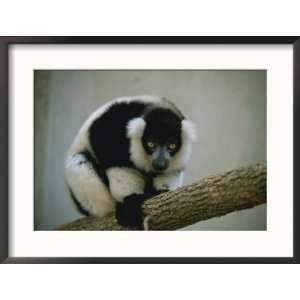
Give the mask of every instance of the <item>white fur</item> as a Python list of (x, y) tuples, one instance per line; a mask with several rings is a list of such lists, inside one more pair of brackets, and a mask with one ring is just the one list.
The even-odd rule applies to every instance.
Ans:
[(149, 221), (151, 220), (151, 216), (148, 215), (144, 218), (143, 223), (143, 227), (145, 231), (148, 231), (149, 229)]
[(129, 150), (130, 156), (130, 160), (139, 168), (146, 171), (147, 172), (151, 170), (151, 162), (147, 154), (144, 149), (142, 142), (142, 138), (143, 134), (146, 124), (144, 119), (140, 117), (139, 118), (135, 118), (128, 122), (127, 127), (127, 136), (130, 140)]
[(162, 189), (174, 190), (177, 188), (182, 186), (183, 182), (184, 172), (183, 171), (179, 172), (175, 172), (173, 173), (160, 175), (155, 178), (154, 177), (153, 184), (157, 191), (158, 190), (164, 190)]
[(166, 172), (173, 172), (182, 169), (184, 169), (188, 163), (191, 157), (191, 150), (192, 144), (196, 139), (196, 130), (194, 124), (190, 121), (186, 120), (182, 120), (182, 130), (181, 134), (182, 144), (180, 149), (179, 150), (172, 159), (172, 162)]
[(139, 194), (143, 194), (144, 189), (145, 185), (144, 177), (140, 173), (134, 169), (127, 168), (123, 167), (112, 167), (107, 170), (107, 174), (109, 181), (110, 190), (112, 195), (117, 201), (122, 202), (124, 198), (134, 193)]
[(135, 118), (129, 121), (127, 125), (127, 137), (130, 138), (142, 138), (143, 134), (146, 124), (144, 119), (140, 117), (136, 118)]
[(80, 154), (68, 156), (66, 160), (65, 171), (66, 180), (74, 195), (84, 209), (88, 211), (95, 216), (101, 217), (114, 210), (115, 202), (107, 188), (98, 177), (92, 167), (90, 163), (87, 162), (84, 156)]
[(186, 141), (188, 138), (191, 142), (195, 142), (197, 138), (196, 129), (194, 123), (188, 120), (184, 120), (180, 123), (182, 124), (182, 129), (183, 139)]

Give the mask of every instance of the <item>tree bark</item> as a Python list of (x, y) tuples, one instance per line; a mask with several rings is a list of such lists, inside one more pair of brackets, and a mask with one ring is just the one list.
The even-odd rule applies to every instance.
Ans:
[[(149, 230), (175, 230), (193, 224), (197, 222), (226, 214), (235, 211), (253, 207), (266, 202), (266, 165), (262, 163), (253, 166), (236, 169), (222, 174), (206, 177), (197, 182), (179, 189), (161, 194), (146, 201), (143, 206), (145, 214), (150, 217)], [(71, 223), (60, 226), (57, 230), (131, 230), (133, 229), (123, 227), (118, 224), (113, 213), (112, 213), (103, 218), (89, 217), (82, 218)]]

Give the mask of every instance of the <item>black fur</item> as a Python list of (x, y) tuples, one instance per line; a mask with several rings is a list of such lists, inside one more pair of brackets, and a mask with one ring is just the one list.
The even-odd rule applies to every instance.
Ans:
[[(153, 187), (151, 178), (151, 182), (145, 190), (145, 194), (133, 194), (125, 198), (122, 203), (118, 202), (116, 206), (116, 211), (115, 215), (117, 220), (120, 225), (127, 227), (133, 227), (139, 230), (143, 230), (143, 223), (145, 216), (143, 212), (142, 207), (143, 203), (148, 199), (157, 195), (169, 191), (165, 190), (156, 191)], [(147, 181), (146, 184), (147, 187)]]
[(143, 116), (144, 112), (147, 111), (144, 117), (146, 122), (146, 126), (143, 138), (144, 147), (146, 150), (146, 143), (149, 138), (153, 138), (158, 144), (175, 143), (178, 145), (177, 150), (170, 154), (173, 155), (180, 149), (181, 143), (181, 123), (182, 119), (169, 110), (162, 108), (156, 108), (151, 104), (147, 104), (138, 101), (127, 103), (115, 103), (102, 115), (93, 123), (89, 131), (90, 142), (93, 150), (98, 159), (102, 164), (105, 169), (114, 166), (137, 168), (130, 162), (129, 155), (129, 139), (126, 137), (127, 133), (127, 125), (130, 120), (137, 117)]
[(103, 165), (104, 169), (114, 166), (134, 167), (129, 158), (129, 140), (127, 137), (127, 123), (133, 118), (141, 116), (144, 109), (145, 109), (146, 105), (140, 102), (131, 102), (130, 104), (126, 103), (117, 103), (113, 105), (101, 116), (92, 124), (89, 133), (90, 142), (93, 150), (98, 159)]
[(134, 227), (137, 229), (141, 230), (143, 229), (143, 225), (144, 215), (142, 209), (142, 205), (146, 199), (145, 195), (133, 194), (124, 199), (122, 203), (117, 203), (116, 210), (116, 218), (119, 224), (126, 227), (131, 226), (129, 227)]
[(142, 140), (145, 149), (150, 155), (151, 151), (147, 146), (147, 141), (151, 141), (161, 146), (165, 146), (169, 143), (175, 143), (177, 146), (175, 150), (170, 153), (172, 157), (180, 149), (181, 145), (181, 123), (182, 119), (169, 110), (162, 108), (158, 108), (149, 111), (145, 116), (146, 126)]

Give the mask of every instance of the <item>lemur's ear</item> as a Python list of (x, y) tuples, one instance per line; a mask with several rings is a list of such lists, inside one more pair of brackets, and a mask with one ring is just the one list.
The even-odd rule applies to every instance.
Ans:
[(196, 128), (193, 122), (192, 122), (188, 120), (182, 120), (181, 124), (182, 126), (182, 132), (183, 138), (186, 138), (193, 142), (195, 142), (197, 139)]
[(141, 138), (143, 135), (144, 130), (146, 125), (146, 123), (144, 119), (140, 117), (136, 118), (135, 118), (129, 121), (127, 125), (127, 137), (130, 138)]

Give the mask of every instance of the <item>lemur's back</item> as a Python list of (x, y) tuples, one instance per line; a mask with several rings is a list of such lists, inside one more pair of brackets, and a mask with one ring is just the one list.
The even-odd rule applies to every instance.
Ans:
[(129, 158), (129, 140), (126, 135), (126, 130), (129, 120), (141, 116), (141, 115), (148, 104), (140, 102), (135, 102), (133, 101), (129, 103), (115, 103), (99, 118), (95, 120), (95, 121), (89, 129), (90, 144), (93, 151), (98, 160), (104, 164), (103, 166), (107, 168), (113, 165), (119, 164), (121, 166), (128, 166)]

